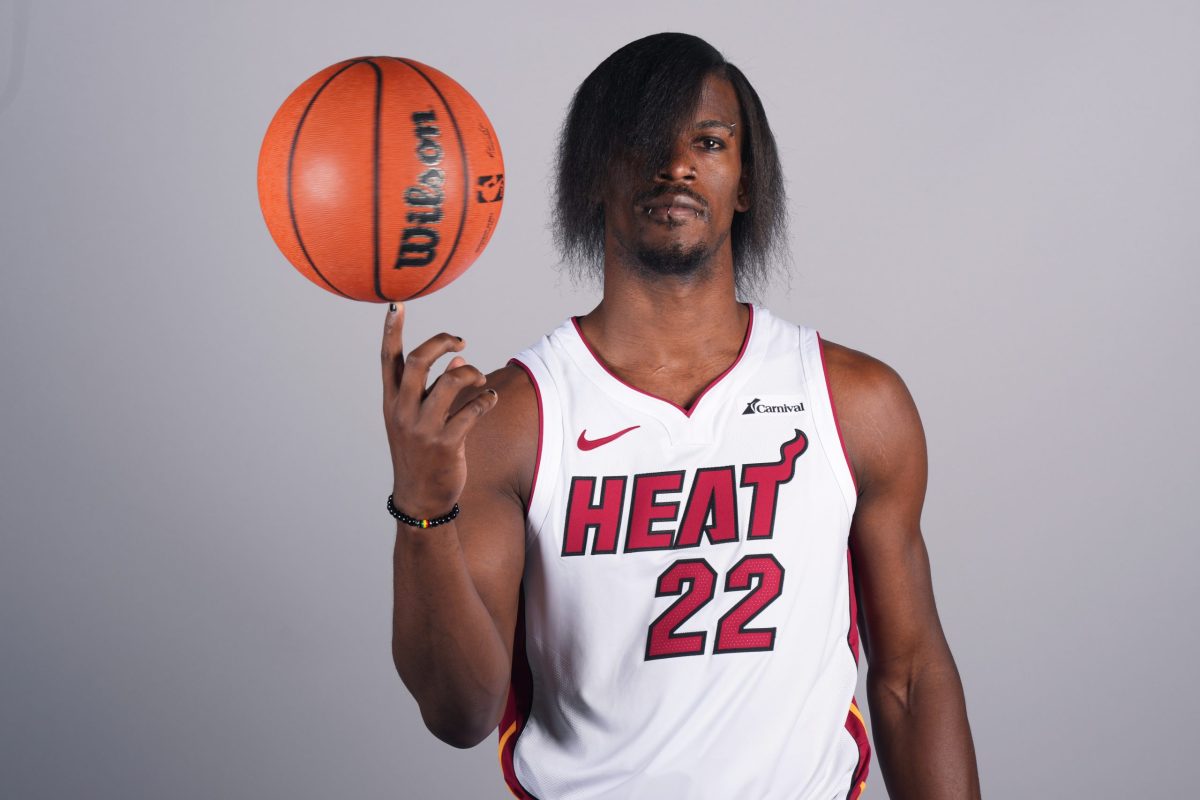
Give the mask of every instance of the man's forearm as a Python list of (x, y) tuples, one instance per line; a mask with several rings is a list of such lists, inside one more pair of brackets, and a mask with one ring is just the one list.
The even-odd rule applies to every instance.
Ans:
[(905, 677), (868, 672), (868, 694), (878, 760), (890, 797), (894, 800), (970, 800), (980, 797), (978, 771), (961, 682), (951, 657), (947, 654), (945, 658)]
[(427, 727), (441, 740), (458, 747), (473, 747), (494, 728), (506, 698), (511, 668), (505, 645), (471, 578), (452, 522), (434, 529), (422, 530), (400, 525), (394, 555), (393, 659), (400, 676), (417, 701)]

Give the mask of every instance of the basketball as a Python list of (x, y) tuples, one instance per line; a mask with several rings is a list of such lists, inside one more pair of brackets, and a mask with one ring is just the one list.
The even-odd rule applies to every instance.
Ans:
[(498, 222), (504, 194), (504, 168), (498, 139), (483, 109), (463, 87), (439, 70), (413, 60), (394, 57), (365, 57), (346, 60), (323, 69), (301, 84), (281, 105), (267, 128), (259, 155), (257, 181), (260, 206), (273, 240), (299, 272), (322, 288), (345, 298), (373, 302), (405, 300), (433, 293), (461, 275), (484, 250)]

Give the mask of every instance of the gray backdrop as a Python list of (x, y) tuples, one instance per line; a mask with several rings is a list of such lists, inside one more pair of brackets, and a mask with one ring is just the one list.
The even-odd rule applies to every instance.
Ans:
[[(782, 315), (886, 360), (905, 376), (927, 423), (932, 468), (925, 527), (942, 619), (962, 674), (987, 797), (1185, 797), (1194, 784), (1197, 526), (1186, 510), (1196, 476), (1194, 325), (1200, 246), (1200, 6), (1193, 2), (644, 3), (364, 2), (0, 2), (0, 470), (0, 795), (6, 798), (504, 798), (494, 739), (460, 752), (428, 735), (391, 664), (389, 645), (392, 522), (383, 506), (392, 476), (381, 420), (378, 357), (383, 307), (340, 300), (302, 279), (273, 246), (258, 211), (254, 172), (260, 139), (279, 102), (306, 76), (352, 55), (401, 54), (438, 66), (471, 89), (497, 125), (507, 162), (507, 207), (489, 250), (462, 280), (410, 308), (410, 342), (446, 328), (467, 338), (471, 360), (490, 368), (598, 296), (557, 273), (547, 223), (549, 169), (556, 131), (573, 88), (611, 50), (651, 31), (684, 30), (707, 37), (750, 75), (770, 112), (789, 180), (794, 268), (764, 299)], [(875, 766), (865, 797), (887, 797)]]

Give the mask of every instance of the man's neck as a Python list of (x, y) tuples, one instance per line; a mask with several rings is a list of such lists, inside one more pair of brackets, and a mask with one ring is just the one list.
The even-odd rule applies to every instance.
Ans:
[(642, 275), (627, 268), (610, 264), (606, 269), (604, 297), (599, 305), (580, 320), (581, 331), (593, 349), (611, 370), (632, 386), (686, 407), (716, 378), (735, 361), (747, 334), (749, 308), (736, 300), (731, 266), (702, 276), (683, 278)]

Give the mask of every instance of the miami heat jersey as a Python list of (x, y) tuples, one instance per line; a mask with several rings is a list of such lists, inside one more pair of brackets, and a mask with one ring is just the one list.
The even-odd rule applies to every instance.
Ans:
[(857, 495), (827, 389), (819, 336), (753, 305), (745, 341), (735, 362), (687, 409), (633, 388), (610, 372), (585, 340), (573, 319), (513, 359), (533, 381), (539, 402), (540, 436), (535, 477), (527, 511), (526, 558), (509, 704), (499, 730), (501, 768), (515, 797), (548, 800), (688, 798), (810, 800), (855, 799), (862, 791), (870, 759), (866, 731), (855, 701), (858, 637), (847, 537)]

